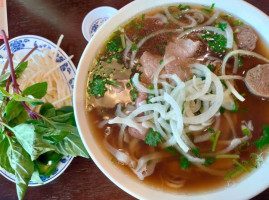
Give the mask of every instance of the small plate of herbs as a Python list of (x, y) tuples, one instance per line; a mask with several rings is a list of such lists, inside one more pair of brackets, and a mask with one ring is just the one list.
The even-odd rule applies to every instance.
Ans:
[[(21, 36), (8, 41), (3, 30), (0, 35), (3, 35), (5, 44), (0, 47), (0, 61), (5, 62), (4, 69), (1, 69), (0, 82), (0, 107), (1, 111), (0, 128), (0, 173), (8, 179), (16, 183), (17, 193), (19, 199), (23, 199), (28, 186), (36, 186), (45, 184), (57, 178), (68, 166), (76, 155), (88, 158), (89, 156), (80, 138), (76, 125), (73, 112), (73, 107), (70, 105), (57, 106), (58, 102), (54, 103), (46, 101), (45, 97), (50, 90), (50, 82), (44, 81), (30, 85), (22, 89), (17, 81), (21, 76), (25, 75), (28, 64), (28, 59), (31, 54), (39, 49), (45, 48), (50, 50), (55, 53), (48, 55), (48, 59), (53, 57), (58, 65), (63, 78), (66, 89), (70, 91), (70, 95), (69, 100), (71, 105), (73, 82), (76, 70), (74, 65), (64, 51), (59, 48), (59, 44), (56, 45), (47, 39), (37, 36)], [(13, 58), (17, 53), (24, 56), (20, 62), (14, 62)]]

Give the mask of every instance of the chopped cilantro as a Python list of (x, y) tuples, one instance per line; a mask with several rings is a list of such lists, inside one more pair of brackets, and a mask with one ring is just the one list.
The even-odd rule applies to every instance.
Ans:
[(263, 149), (264, 147), (265, 146), (269, 144), (269, 125), (264, 125), (263, 128), (263, 136), (258, 140), (254, 142), (254, 145), (259, 149)]
[(243, 65), (242, 58), (241, 56), (238, 56), (238, 66), (240, 69)]
[(95, 97), (104, 96), (104, 94), (107, 90), (106, 86), (106, 82), (104, 78), (99, 75), (95, 75), (97, 76), (94, 76), (92, 82), (89, 83), (90, 89), (88, 91), (89, 93), (94, 95)]
[(175, 147), (171, 146), (166, 148), (164, 149), (173, 155), (176, 156), (179, 154)]
[(162, 58), (159, 63), (161, 64), (159, 65), (164, 64), (162, 63), (164, 62)]
[(215, 4), (214, 2), (208, 10), (207, 8), (203, 10), (206, 11), (204, 12), (211, 13), (213, 11)]
[(145, 143), (151, 146), (155, 146), (156, 147), (158, 143), (161, 143), (162, 141), (162, 137), (160, 133), (156, 131), (155, 131), (151, 128), (150, 128), (147, 133), (145, 137)]
[(212, 64), (208, 64), (207, 66), (210, 71), (213, 72), (215, 71), (215, 66)]
[(130, 91), (131, 99), (133, 102), (137, 100), (136, 99), (138, 98), (138, 91), (135, 89), (134, 89)]
[(100, 76), (101, 75), (94, 75), (92, 80), (93, 81), (89, 82), (90, 89), (89, 87), (88, 93), (94, 95), (96, 97), (103, 97), (107, 89), (106, 85), (114, 85), (119, 87), (123, 87), (119, 84), (118, 84), (114, 81), (112, 81), (108, 80), (108, 78)]
[(199, 149), (197, 148), (192, 148), (191, 150), (195, 155), (195, 156), (199, 157)]
[(175, 17), (173, 18), (180, 19), (182, 17), (179, 13), (177, 13), (173, 15)]
[(181, 4), (179, 4), (178, 7), (179, 10), (181, 11), (190, 9), (190, 6), (186, 5), (184, 6)]
[(130, 88), (131, 87), (131, 83), (129, 81), (126, 85), (127, 88)]
[(234, 113), (236, 113), (238, 111), (239, 107), (239, 105), (237, 101), (235, 101), (235, 105), (234, 108), (229, 112)]
[(145, 19), (145, 14), (142, 14), (142, 21), (146, 20)]
[(120, 37), (116, 37), (107, 43), (107, 47), (108, 51), (113, 53), (116, 52), (121, 52), (122, 50), (121, 43), (121, 39)]
[(242, 132), (246, 135), (249, 135), (250, 134), (250, 130), (248, 128), (244, 128), (243, 130), (242, 128)]
[(108, 57), (106, 61), (107, 61), (108, 64), (112, 63), (112, 57)]
[(132, 51), (137, 51), (138, 50), (137, 46), (135, 42), (133, 42), (131, 47)]
[(207, 32), (206, 32), (200, 37), (203, 39), (208, 42), (208, 44), (210, 48), (211, 49), (215, 52), (221, 54), (225, 53), (226, 51), (226, 46), (227, 40), (223, 35), (215, 34)]
[(215, 157), (207, 157), (205, 160), (204, 166), (208, 166), (214, 163), (216, 159)]
[(221, 106), (220, 108), (220, 112), (222, 115), (225, 111), (225, 108)]
[(157, 45), (157, 47), (163, 54), (165, 52), (165, 48), (163, 46), (159, 45)]
[(240, 26), (244, 24), (243, 22), (239, 20), (236, 20), (232, 23), (236, 26)]
[(215, 27), (219, 28), (223, 31), (225, 31), (225, 30), (227, 27), (227, 23), (221, 23), (218, 21), (217, 20)]
[(191, 166), (191, 164), (187, 158), (183, 156), (181, 156), (180, 159), (180, 166), (184, 169), (186, 169)]
[(215, 133), (215, 130), (212, 128), (208, 128), (208, 131), (211, 133)]

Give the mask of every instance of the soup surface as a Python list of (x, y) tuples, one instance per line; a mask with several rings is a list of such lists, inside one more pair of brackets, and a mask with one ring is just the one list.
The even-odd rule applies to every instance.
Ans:
[[(105, 43), (103, 48), (95, 60), (89, 73), (87, 107), (89, 114), (89, 122), (94, 129), (96, 140), (112, 162), (139, 181), (157, 188), (177, 192), (191, 193), (202, 192), (232, 184), (255, 169), (261, 164), (266, 146), (269, 142), (269, 100), (253, 95), (245, 85), (243, 80), (248, 70), (259, 65), (267, 67), (268, 59), (268, 51), (258, 34), (250, 26), (228, 14), (214, 8), (214, 4), (210, 7), (182, 4), (163, 8), (159, 8), (136, 17), (115, 31)], [(260, 95), (269, 90), (269, 86), (258, 80), (253, 79), (252, 90)]]

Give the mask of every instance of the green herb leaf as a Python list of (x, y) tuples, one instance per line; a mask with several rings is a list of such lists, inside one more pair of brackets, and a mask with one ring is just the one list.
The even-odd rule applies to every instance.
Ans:
[(264, 125), (263, 128), (263, 136), (258, 140), (254, 142), (254, 144), (258, 149), (262, 149), (267, 145), (269, 144), (269, 125)]
[(32, 175), (31, 180), (31, 181), (39, 184), (44, 184), (40, 177), (40, 175), (38, 171), (36, 169)]
[(204, 166), (209, 166), (213, 164), (216, 160), (216, 158), (214, 157), (207, 157), (205, 160)]
[(10, 173), (15, 174), (15, 172), (11, 166), (9, 160), (7, 156), (7, 152), (9, 147), (9, 142), (6, 136), (4, 136), (4, 138), (0, 143), (0, 166), (4, 169)]
[(156, 147), (158, 143), (161, 143), (162, 141), (162, 137), (160, 133), (156, 131), (155, 131), (151, 128), (150, 128), (147, 133), (145, 137), (145, 143), (151, 146), (155, 146)]
[(208, 69), (212, 72), (216, 71), (215, 70), (215, 66), (213, 64), (209, 64), (208, 66), (207, 64)]
[(34, 97), (35, 98), (39, 99), (43, 98), (46, 94), (47, 90), (47, 82), (40, 82), (42, 83), (37, 83), (33, 85), (26, 88), (22, 93), (22, 95), (26, 95), (26, 96), (30, 95)]
[(119, 37), (115, 37), (115, 38), (108, 42), (107, 44), (107, 48), (109, 52), (113, 53), (121, 51), (122, 47), (121, 49), (121, 38)]
[(226, 46), (227, 40), (223, 35), (215, 34), (207, 32), (205, 33), (200, 37), (203, 39), (208, 42), (208, 44), (210, 48), (211, 49), (215, 52), (220, 54), (224, 54), (226, 51)]
[(199, 157), (199, 149), (197, 148), (193, 148), (191, 149), (192, 151), (195, 155), (195, 156)]
[(88, 91), (89, 93), (94, 95), (96, 97), (103, 97), (106, 91), (107, 91), (105, 79), (99, 75), (94, 75), (92, 82), (89, 83), (90, 89)]
[(180, 159), (180, 166), (184, 169), (186, 169), (191, 166), (191, 164), (187, 158), (183, 156), (181, 156)]
[(130, 91), (131, 99), (133, 102), (137, 100), (136, 99), (138, 98), (138, 91), (135, 89), (134, 89)]
[(172, 154), (172, 155), (177, 156), (179, 155), (179, 153), (176, 149), (175, 147), (171, 146), (170, 147), (166, 147), (165, 150)]
[(205, 12), (210, 13), (213, 11), (215, 4), (214, 2), (209, 9), (204, 9)]
[(133, 42), (131, 46), (131, 50), (133, 51), (137, 51), (138, 49), (138, 48), (135, 42)]
[(30, 180), (34, 171), (34, 164), (29, 155), (18, 142), (14, 139), (10, 142), (10, 146), (7, 153), (11, 166), (14, 169), (16, 182), (17, 193), (19, 200), (23, 199), (23, 198), (28, 187), (28, 183)]
[(190, 9), (190, 6), (186, 5), (184, 6), (181, 4), (179, 4), (178, 7), (179, 11), (180, 9), (181, 11)]
[[(24, 71), (27, 67), (28, 66), (28, 62), (26, 62), (28, 61), (24, 62), (17, 66), (15, 70), (16, 78), (19, 78), (20, 76)], [(0, 76), (0, 86), (4, 87), (6, 84), (7, 79), (10, 77), (10, 72), (8, 72)]]
[(83, 144), (79, 135), (77, 131), (76, 133), (72, 133), (67, 136), (61, 141), (56, 144), (56, 152), (60, 154), (67, 155), (75, 156), (79, 156), (87, 158), (89, 158), (89, 155)]
[(238, 102), (236, 101), (235, 100), (235, 105), (233, 110), (229, 111), (232, 113), (234, 113), (238, 112), (239, 106)]
[(21, 104), (21, 103), (14, 100), (10, 100), (7, 105), (6, 108), (6, 120), (9, 121), (10, 121), (14, 119), (20, 115), (25, 109), (24, 108)]
[(30, 155), (32, 160), (36, 160), (40, 155), (46, 152), (55, 150), (56, 149), (53, 145), (49, 144), (46, 140), (43, 139), (41, 135), (35, 132), (35, 128), (33, 125), (29, 124), (20, 124), (13, 128), (13, 130), (12, 130), (16, 137), (18, 141), (29, 155)]

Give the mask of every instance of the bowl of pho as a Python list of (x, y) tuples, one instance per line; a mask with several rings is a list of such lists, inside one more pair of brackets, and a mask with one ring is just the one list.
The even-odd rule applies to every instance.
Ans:
[(179, 0), (136, 0), (124, 7), (99, 30), (88, 44), (81, 58), (76, 76), (74, 99), (75, 113), (78, 127), (84, 143), (93, 160), (108, 178), (125, 191), (139, 199), (249, 199), (269, 187), (269, 179), (262, 178), (269, 175), (267, 152), (269, 140), (269, 79), (269, 28), (264, 24), (269, 24), (269, 18), (258, 9), (241, 0), (206, 0), (202, 1), (196, 0), (183, 1)]

